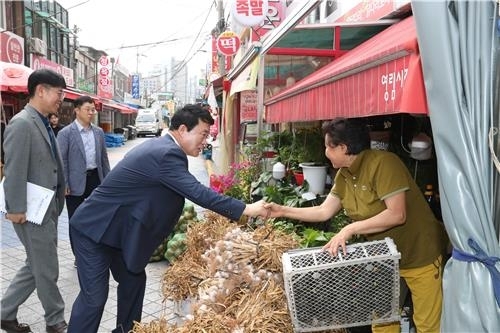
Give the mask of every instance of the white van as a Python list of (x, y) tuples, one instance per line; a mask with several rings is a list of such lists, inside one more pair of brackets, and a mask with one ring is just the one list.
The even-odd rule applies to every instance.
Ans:
[(139, 109), (135, 122), (138, 137), (143, 136), (150, 134), (157, 136), (160, 136), (162, 129), (160, 120), (158, 114), (158, 110), (152, 109)]

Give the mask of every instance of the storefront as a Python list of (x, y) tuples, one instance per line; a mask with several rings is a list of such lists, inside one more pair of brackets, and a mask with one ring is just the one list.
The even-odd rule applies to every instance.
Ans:
[(428, 112), (414, 20), (411, 16), (381, 32), (340, 58), (265, 101), (265, 122), (270, 123), (309, 121), (331, 119), (338, 116), (347, 117), (360, 117), (401, 113), (427, 115)]

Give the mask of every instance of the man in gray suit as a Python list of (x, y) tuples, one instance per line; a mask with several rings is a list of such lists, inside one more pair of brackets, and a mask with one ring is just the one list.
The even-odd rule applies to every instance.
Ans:
[[(24, 109), (14, 116), (6, 127), (4, 144), (5, 154), (5, 177), (4, 184), (6, 213), (6, 219), (12, 222), (16, 233), (24, 246), (27, 258), (5, 292), (1, 301), (1, 328), (9, 333), (18, 332), (25, 333), (31, 331), (29, 325), (19, 323), (17, 319), (18, 307), (25, 302), (35, 289), (45, 311), (46, 331), (50, 333), (59, 333), (66, 332), (67, 325), (64, 319), (64, 302), (57, 285), (59, 270), (57, 247), (57, 231), (58, 217), (63, 210), (65, 185), (62, 162), (58, 150), (56, 140), (47, 118), (50, 112), (56, 113), (60, 107), (64, 96), (65, 80), (60, 74), (46, 69), (33, 71), (28, 80), (29, 102)], [(27, 199), (27, 181), (55, 191), (55, 194), (40, 226), (26, 221)]]
[(104, 133), (102, 129), (92, 124), (92, 120), (96, 112), (94, 100), (88, 96), (81, 96), (74, 101), (74, 108), (76, 119), (69, 125), (60, 130), (57, 140), (63, 163), (66, 185), (66, 202), (68, 213), (70, 219), (76, 209), (90, 194), (101, 182), (104, 177), (110, 172), (110, 166), (106, 149)]
[[(61, 129), (57, 138), (58, 143), (63, 162), (66, 185), (66, 204), (69, 220), (71, 218), (78, 207), (91, 193), (101, 182), (104, 177), (110, 172), (110, 166), (106, 149), (104, 133), (102, 129), (92, 124), (92, 120), (96, 112), (95, 103), (93, 99), (89, 96), (81, 96), (74, 101), (74, 108), (76, 119), (69, 125)], [(73, 266), (77, 266), (76, 259)]]

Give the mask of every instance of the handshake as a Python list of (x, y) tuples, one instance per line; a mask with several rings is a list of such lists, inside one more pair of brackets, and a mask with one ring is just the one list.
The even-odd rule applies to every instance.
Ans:
[(259, 217), (266, 220), (270, 218), (274, 218), (282, 216), (281, 211), (282, 206), (272, 203), (265, 202), (264, 200), (260, 200), (251, 204), (247, 204), (242, 214), (251, 217)]

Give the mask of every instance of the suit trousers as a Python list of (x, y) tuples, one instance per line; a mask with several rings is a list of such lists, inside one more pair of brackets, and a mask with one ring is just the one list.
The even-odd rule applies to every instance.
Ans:
[(91, 171), (87, 171), (86, 184), (84, 193), (80, 196), (76, 196), (70, 195), (66, 196), (66, 203), (68, 214), (68, 218), (71, 219), (71, 218), (78, 207), (92, 192), (100, 183), (99, 174), (98, 176), (97, 168)]
[[(85, 190), (81, 196), (76, 196), (70, 195), (66, 196), (66, 204), (68, 215), (68, 219), (71, 219), (74, 213), (79, 206), (92, 192), (95, 188), (99, 186), (100, 182), (99, 176), (96, 168), (91, 171), (87, 171)], [(70, 237), (70, 242), (71, 248), (73, 252), (73, 242), (71, 242), (71, 234)]]
[(14, 228), (25, 249), (27, 257), (24, 265), (20, 268), (8, 287), (1, 301), (1, 320), (13, 320), (17, 318), (18, 307), (26, 301), (36, 288), (38, 297), (45, 312), (45, 320), (47, 325), (53, 325), (64, 320), (64, 309), (65, 305), (57, 285), (57, 281), (59, 276), (59, 267), (57, 249), (57, 232), (58, 216), (55, 200), (49, 207), (47, 214), (51, 217), (41, 225), (37, 225), (33, 223), (29, 222), (22, 224), (14, 224)]
[(127, 270), (120, 250), (103, 244), (97, 243), (70, 226), (70, 233), (75, 256), (78, 263), (78, 274), (80, 291), (73, 305), (67, 333), (90, 333), (98, 331), (105, 304), (107, 300), (109, 288), (109, 271), (113, 276), (114, 280), (118, 282), (117, 295), (117, 330), (127, 332), (132, 330), (134, 321), (140, 322), (142, 313), (143, 302), (146, 284), (146, 271), (136, 274)]

